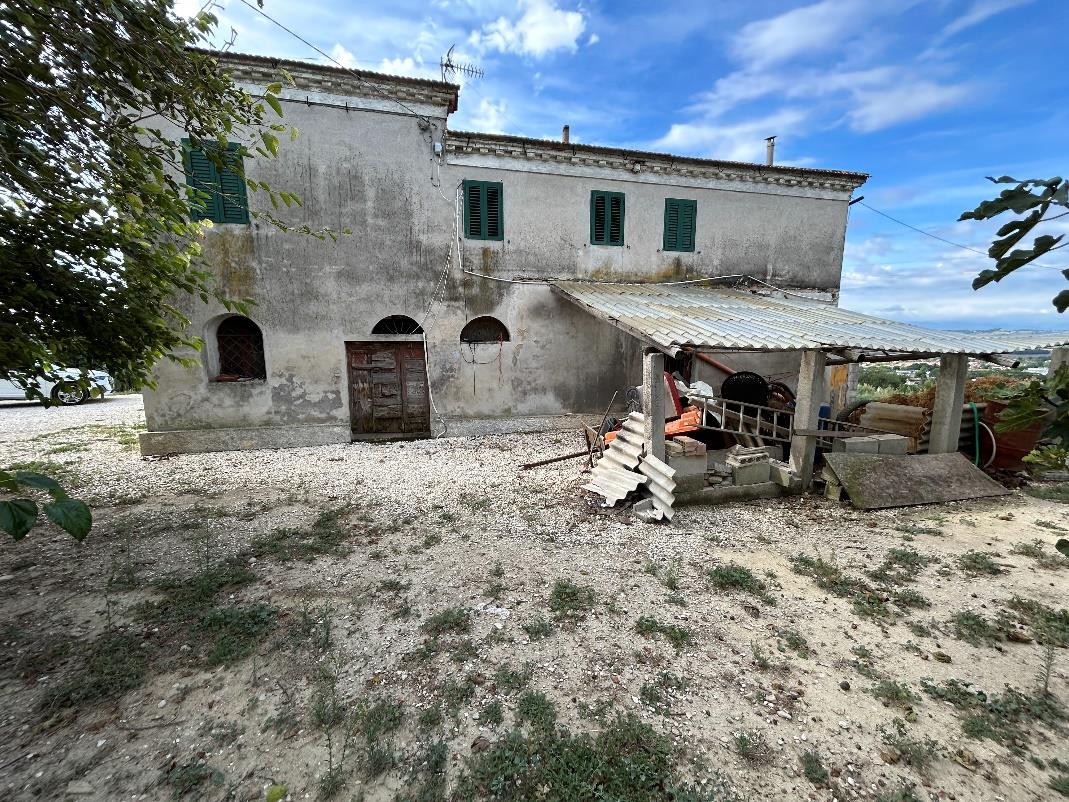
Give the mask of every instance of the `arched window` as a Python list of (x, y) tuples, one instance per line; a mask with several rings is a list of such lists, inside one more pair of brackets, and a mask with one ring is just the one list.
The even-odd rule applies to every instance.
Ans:
[(217, 380), (230, 381), (241, 379), (266, 379), (266, 373), (263, 340), (262, 334), (258, 326), (248, 318), (234, 315), (226, 318), (219, 323), (216, 332), (219, 370)]
[(422, 334), (423, 330), (420, 324), (410, 317), (403, 315), (390, 315), (377, 322), (370, 333), (377, 335), (407, 335)]
[(495, 318), (490, 316), (481, 316), (470, 321), (463, 329), (460, 336), (461, 342), (473, 344), (480, 343), (499, 343), (511, 340), (506, 326)]

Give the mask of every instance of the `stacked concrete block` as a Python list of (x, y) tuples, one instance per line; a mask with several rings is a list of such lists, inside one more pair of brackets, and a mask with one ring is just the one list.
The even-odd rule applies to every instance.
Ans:
[(777, 460), (771, 460), (769, 464), (770, 470), (770, 479), (777, 484), (792, 491), (797, 491), (801, 489), (801, 479), (792, 473), (788, 463)]
[(874, 454), (879, 453), (879, 441), (870, 436), (856, 436), (858, 437), (836, 438), (833, 443), (833, 452), (860, 453), (870, 453)]
[(895, 454), (901, 455), (907, 453), (909, 438), (894, 434), (871, 435), (842, 438), (836, 438), (833, 443), (833, 452)]
[(705, 444), (688, 437), (680, 436), (666, 442), (666, 451), (668, 463), (675, 471), (676, 493), (686, 493), (697, 492), (703, 489), (705, 485), (705, 476), (707, 469), (707, 456)]
[(730, 467), (735, 485), (748, 485), (769, 482), (771, 474), (770, 459), (767, 451), (763, 448), (744, 448), (736, 445), (729, 453), (725, 463)]
[(872, 436), (872, 439), (878, 441), (878, 453), (885, 454), (906, 455), (910, 438), (896, 434), (882, 434)]

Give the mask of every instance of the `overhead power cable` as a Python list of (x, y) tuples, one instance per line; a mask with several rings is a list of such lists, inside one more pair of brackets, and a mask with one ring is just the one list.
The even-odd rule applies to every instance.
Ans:
[(395, 103), (424, 122), (430, 124), (429, 118), (413, 109), (404, 103), (363, 78), (359, 73), (343, 64), (333, 57), (252, 3), (247, 0), (239, 0), (242, 4), (263, 17), (276, 26), (289, 34), (340, 68), (348, 72), (364, 85), (384, 98)]
[[(987, 258), (991, 258), (988, 253), (947, 239), (912, 225), (895, 217), (873, 207), (862, 201), (858, 201), (859, 205), (863, 206), (873, 212), (913, 231), (941, 242), (979, 255)], [(1055, 270), (1061, 270), (1063, 269), (1052, 265), (1032, 264), (1031, 266)]]

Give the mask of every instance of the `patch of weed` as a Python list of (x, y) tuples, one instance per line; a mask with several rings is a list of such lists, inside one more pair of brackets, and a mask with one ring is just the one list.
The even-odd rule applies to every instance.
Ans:
[(541, 692), (533, 691), (527, 691), (517, 699), (516, 710), (516, 717), (518, 722), (525, 722), (533, 728), (544, 732), (553, 729), (556, 723), (557, 715), (555, 706), (552, 701)]
[(894, 594), (892, 598), (896, 605), (905, 610), (930, 608), (931, 604), (929, 600), (916, 590), (907, 588), (899, 591)]
[(469, 800), (491, 798), (513, 802), (533, 802), (538, 799), (571, 800), (602, 799), (617, 802), (696, 802), (716, 798), (723, 802), (735, 799), (729, 790), (701, 791), (684, 783), (673, 771), (670, 741), (635, 716), (617, 718), (598, 734), (574, 734), (562, 728), (524, 732), (516, 730), (496, 742), (486, 751), (472, 755), (466, 763), (453, 792), (454, 798)]
[(685, 689), (687, 684), (685, 680), (678, 676), (663, 670), (653, 681), (644, 683), (639, 693), (639, 699), (657, 713), (666, 717), (671, 715), (671, 706), (672, 692), (677, 692)]
[(442, 610), (427, 619), (422, 626), (423, 631), (433, 636), (437, 636), (449, 633), (462, 634), (470, 632), (471, 628), (471, 618), (468, 610), (460, 607), (451, 607)]
[(920, 701), (920, 697), (906, 685), (895, 680), (885, 680), (881, 681), (870, 690), (872, 695), (887, 705), (908, 709), (914, 704)]
[(899, 718), (895, 718), (888, 727), (882, 725), (878, 728), (884, 743), (899, 753), (903, 761), (918, 771), (924, 773), (934, 761), (944, 753), (939, 743), (927, 737), (915, 738), (909, 735), (905, 721)]
[(321, 555), (346, 556), (352, 549), (345, 544), (353, 538), (352, 528), (344, 526), (344, 519), (354, 511), (354, 505), (347, 505), (321, 512), (309, 529), (279, 528), (266, 535), (254, 537), (246, 550), (247, 555), (260, 559), (271, 558), (280, 562), (299, 561), (309, 562)]
[(883, 585), (890, 585), (907, 584), (915, 580), (922, 569), (931, 563), (936, 561), (936, 558), (920, 554), (916, 550), (908, 548), (891, 548), (887, 553), (881, 565), (868, 573), (870, 577)]
[(1063, 732), (1067, 713), (1053, 695), (1030, 695), (1008, 685), (1000, 695), (971, 690), (955, 678), (937, 685), (928, 679), (921, 679), (922, 690), (935, 699), (950, 703), (962, 715), (961, 726), (964, 734), (974, 739), (989, 739), (1008, 746), (1012, 751), (1019, 751), (1028, 738), (1027, 727), (1037, 723), (1042, 723), (1059, 733)]
[(423, 729), (431, 729), (437, 727), (442, 723), (443, 719), (442, 709), (440, 705), (432, 705), (421, 712), (417, 719), (418, 726)]
[(978, 552), (973, 549), (959, 556), (957, 562), (960, 569), (970, 576), (985, 575), (998, 575), (1006, 571), (993, 560), (998, 554), (986, 552)]
[(1069, 559), (1057, 551), (1047, 551), (1045, 542), (1039, 539), (1035, 539), (1029, 543), (1018, 543), (1011, 550), (1012, 554), (1028, 557), (1036, 561), (1040, 568), (1054, 570), (1069, 568)]
[(1050, 779), (1048, 784), (1050, 788), (1065, 797), (1069, 797), (1069, 774), (1060, 774)]
[(949, 623), (952, 634), (957, 638), (977, 647), (993, 645), (1001, 639), (1001, 631), (981, 615), (973, 612), (964, 611), (954, 614), (951, 618)]
[(1037, 601), (1017, 596), (1013, 596), (1009, 601), (1005, 602), (1005, 607), (1015, 613), (1020, 621), (1030, 627), (1036, 640), (1042, 643), (1050, 642), (1059, 647), (1069, 647), (1069, 610), (1065, 609), (1055, 610)]
[(1069, 531), (1064, 527), (1054, 522), (1046, 520), (1036, 520), (1033, 525), (1046, 529), (1058, 532), (1064, 532)]
[(451, 713), (456, 713), (463, 705), (471, 700), (475, 694), (475, 685), (468, 679), (459, 682), (451, 679), (443, 683), (441, 690), (442, 697)]
[(208, 650), (205, 659), (208, 666), (229, 665), (250, 655), (273, 627), (277, 611), (274, 607), (260, 603), (248, 605), (213, 609), (201, 617), (188, 630), (208, 641)]
[(391, 700), (379, 700), (366, 709), (361, 718), (361, 728), (369, 743), (379, 740), (398, 729), (404, 721), (404, 708), (402, 702)]
[(532, 642), (544, 639), (552, 635), (553, 631), (553, 626), (551, 622), (545, 619), (534, 619), (534, 620), (526, 622), (521, 627), (528, 636)]
[(504, 709), (502, 703), (498, 700), (494, 700), (484, 706), (480, 714), (480, 721), (487, 724), (498, 726), (502, 724), (504, 719)]
[(198, 797), (202, 797), (208, 793), (205, 786), (221, 786), (224, 782), (224, 774), (200, 758), (195, 758), (181, 764), (173, 764), (163, 772), (162, 782), (171, 788), (172, 798), (180, 799), (195, 791)]
[(756, 576), (749, 568), (733, 563), (724, 564), (708, 570), (707, 575), (714, 587), (720, 590), (736, 590), (751, 594), (768, 604), (775, 604), (775, 600), (768, 592), (768, 585)]
[(1042, 486), (1034, 485), (1023, 488), (1024, 493), (1033, 497), (1046, 500), (1069, 504), (1069, 483), (1058, 483), (1060, 484), (1044, 485)]
[(807, 751), (801, 755), (801, 763), (804, 776), (815, 786), (820, 787), (824, 787), (828, 783), (830, 776), (819, 755), (816, 751)]
[(733, 737), (736, 753), (749, 764), (759, 765), (768, 763), (773, 757), (773, 751), (762, 731), (758, 730), (750, 730), (736, 733)]
[(398, 763), (391, 744), (387, 743), (376, 743), (368, 745), (365, 757), (365, 775), (367, 779), (374, 779), (384, 774)]
[(549, 599), (549, 608), (558, 620), (579, 621), (585, 619), (586, 615), (595, 607), (597, 600), (596, 592), (593, 587), (579, 585), (566, 579), (559, 579), (555, 583)]
[(138, 687), (144, 682), (148, 671), (148, 660), (140, 640), (131, 635), (121, 634), (104, 635), (92, 642), (78, 661), (74, 673), (46, 691), (38, 706), (43, 710), (52, 710), (79, 706), (100, 700), (116, 700), (128, 691)]
[(635, 629), (638, 634), (648, 637), (652, 637), (656, 635), (663, 635), (678, 651), (686, 645), (692, 642), (693, 637), (690, 631), (684, 627), (679, 625), (664, 624), (649, 616), (643, 616), (636, 621)]
[(495, 683), (499, 692), (508, 693), (516, 693), (526, 688), (530, 681), (533, 672), (531, 666), (526, 666), (522, 669), (515, 669), (504, 663), (496, 669), (495, 676)]
[(778, 639), (782, 639), (782, 643), (777, 640), (777, 647), (782, 653), (787, 647), (797, 653), (799, 657), (806, 658), (812, 656), (812, 651), (805, 637), (797, 631), (783, 628), (777, 628), (776, 635)]

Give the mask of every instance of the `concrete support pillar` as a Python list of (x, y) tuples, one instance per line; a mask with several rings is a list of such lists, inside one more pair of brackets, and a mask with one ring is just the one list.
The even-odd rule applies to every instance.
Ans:
[[(824, 395), (825, 366), (826, 358), (824, 351), (808, 350), (803, 352), (800, 367), (797, 388), (794, 427), (798, 429), (817, 429), (819, 420), (819, 411)], [(808, 489), (812, 482), (816, 449), (816, 437), (792, 436), (790, 462), (791, 472), (800, 478), (803, 490)]]
[(1051, 356), (1047, 375), (1051, 376), (1055, 374), (1059, 367), (1069, 364), (1069, 347), (1055, 347), (1051, 351)]
[(647, 453), (665, 461), (665, 407), (664, 354), (655, 350), (646, 350), (643, 356), (643, 384), (642, 399), (644, 415), (644, 436)]
[(940, 370), (937, 382), (929, 446), (929, 454), (952, 453), (957, 451), (961, 432), (961, 420), (968, 366), (968, 357), (964, 355), (943, 355), (940, 360)]

